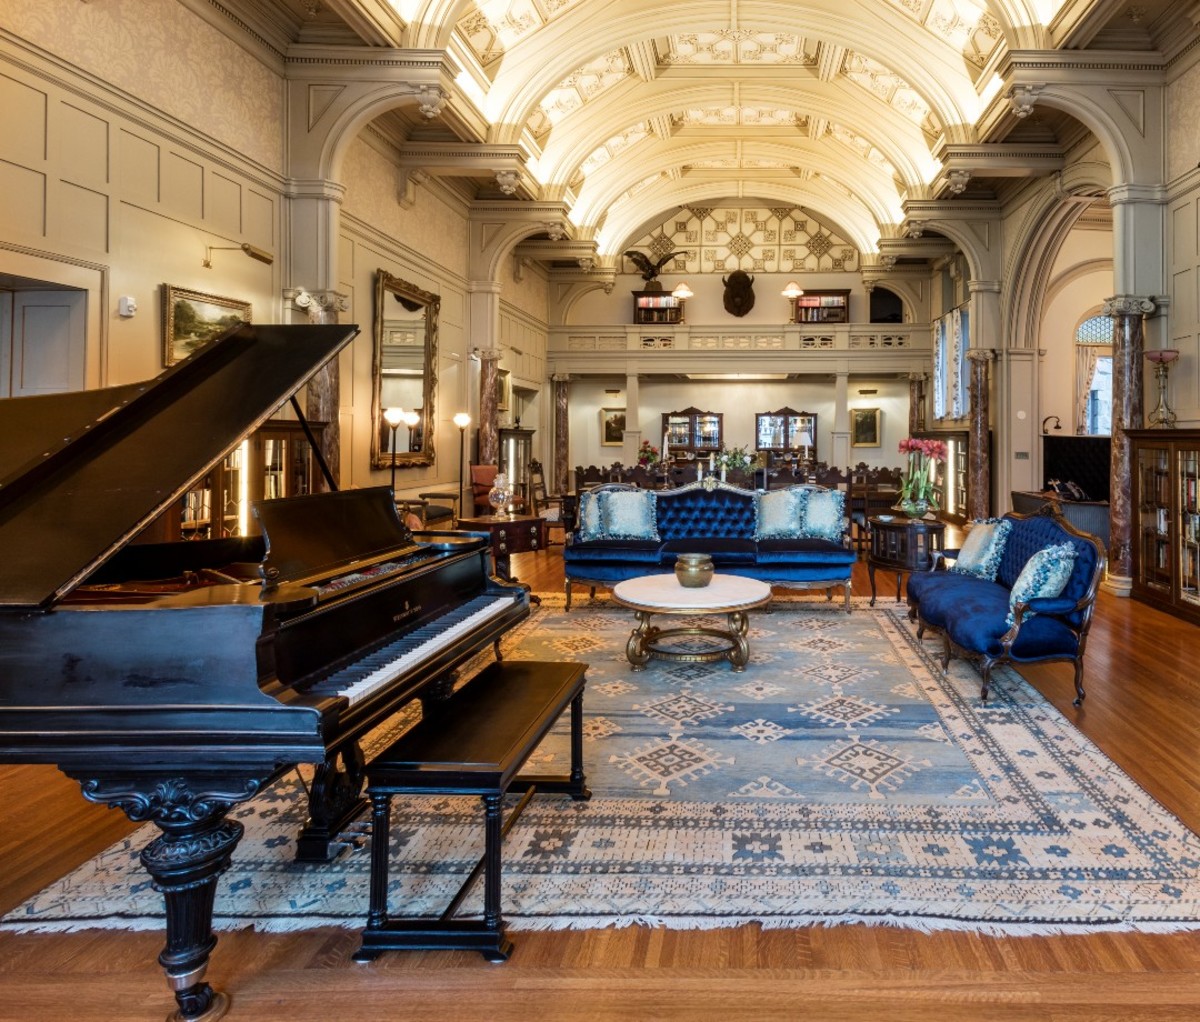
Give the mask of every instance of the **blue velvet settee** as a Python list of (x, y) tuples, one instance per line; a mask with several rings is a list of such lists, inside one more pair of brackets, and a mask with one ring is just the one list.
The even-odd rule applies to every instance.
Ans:
[(577, 524), (563, 547), (567, 607), (569, 611), (573, 584), (610, 586), (627, 578), (671, 572), (679, 553), (708, 553), (718, 573), (749, 577), (787, 587), (825, 589), (831, 599), (834, 587), (843, 586), (847, 613), (850, 609), (851, 572), (856, 556), (848, 541), (843, 492), (815, 486), (795, 486), (763, 493), (719, 483), (711, 478), (674, 489), (654, 491), (618, 484), (599, 486), (580, 495)]
[[(910, 619), (917, 622), (919, 638), (930, 628), (942, 634), (944, 670), (955, 653), (978, 661), (982, 678), (981, 698), (986, 702), (992, 668), (1000, 663), (1073, 662), (1077, 706), (1084, 700), (1083, 661), (1097, 590), (1105, 565), (1105, 555), (1097, 539), (1072, 527), (1050, 504), (1028, 516), (1011, 512), (1000, 518), (974, 524), (962, 549), (945, 551), (930, 571), (912, 573), (908, 578), (907, 595)], [(969, 543), (973, 548), (969, 562), (964, 557)]]

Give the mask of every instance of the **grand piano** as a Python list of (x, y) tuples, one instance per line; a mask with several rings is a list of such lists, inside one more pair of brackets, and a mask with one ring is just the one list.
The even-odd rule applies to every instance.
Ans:
[(166, 944), (159, 958), (178, 1006), (170, 1018), (209, 1022), (226, 1013), (229, 998), (206, 983), (214, 893), (244, 829), (226, 814), (295, 764), (318, 764), (310, 787), (308, 823), (297, 839), (298, 857), (318, 861), (337, 854), (339, 833), (362, 809), (363, 760), (357, 740), (414, 699), (444, 699), (459, 667), (530, 613), (526, 591), (490, 575), (486, 537), (460, 533), (411, 533), (398, 517), (388, 487), (295, 496), (254, 505), (263, 535), (168, 543), (139, 543), (149, 526), (352, 340), (356, 326), (240, 326), (145, 384), (0, 402), (0, 733), (0, 763), (52, 763), (80, 783), (84, 798), (121, 809), (134, 821), (152, 821), (161, 831), (140, 857), (166, 904)]

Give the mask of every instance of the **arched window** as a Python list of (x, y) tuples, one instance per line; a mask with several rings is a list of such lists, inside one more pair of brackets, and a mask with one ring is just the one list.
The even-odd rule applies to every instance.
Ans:
[(1075, 333), (1076, 366), (1075, 371), (1075, 433), (1083, 435), (1110, 435), (1112, 407), (1112, 317), (1101, 315), (1091, 315), (1080, 322)]

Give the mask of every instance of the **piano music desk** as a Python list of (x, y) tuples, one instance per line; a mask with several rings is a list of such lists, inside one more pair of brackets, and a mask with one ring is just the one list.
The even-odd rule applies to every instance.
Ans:
[[(501, 842), (536, 791), (566, 793), (578, 800), (590, 798), (582, 763), (582, 703), (586, 664), (563, 662), (512, 661), (491, 663), (367, 765), (368, 791), (372, 806), (370, 909), (361, 947), (353, 956), (357, 962), (369, 962), (386, 950), (419, 949), (474, 949), (490, 961), (504, 962), (513, 948), (505, 935), (500, 903)], [(479, 795), (484, 803), (485, 853), (440, 917), (388, 919), (389, 833), (391, 798), (395, 794)], [(571, 763), (569, 775), (520, 775), (516, 774), (569, 704), (571, 711), (570, 729)], [(484, 875), (484, 912), (482, 920), (452, 919), (481, 871)], [(526, 792), (505, 821), (501, 817), (503, 797), (512, 787)]]

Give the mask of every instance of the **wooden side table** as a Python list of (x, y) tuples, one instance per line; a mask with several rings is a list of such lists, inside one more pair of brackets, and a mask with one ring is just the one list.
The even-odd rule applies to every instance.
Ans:
[[(545, 520), (538, 516), (517, 514), (502, 514), (460, 518), (458, 528), (468, 531), (489, 533), (497, 575), (505, 581), (514, 582), (519, 581), (511, 575), (510, 555), (514, 553), (536, 551), (545, 547)], [(531, 596), (531, 602), (540, 602), (537, 597)]]
[(867, 563), (871, 589), (870, 605), (874, 606), (876, 598), (875, 569), (881, 567), (895, 571), (897, 576), (896, 589), (896, 602), (901, 600), (901, 585), (903, 573), (928, 570), (933, 566), (934, 554), (944, 549), (945, 523), (921, 519), (913, 520), (903, 516), (891, 517), (876, 517), (869, 518), (869, 533), (870, 539)]

